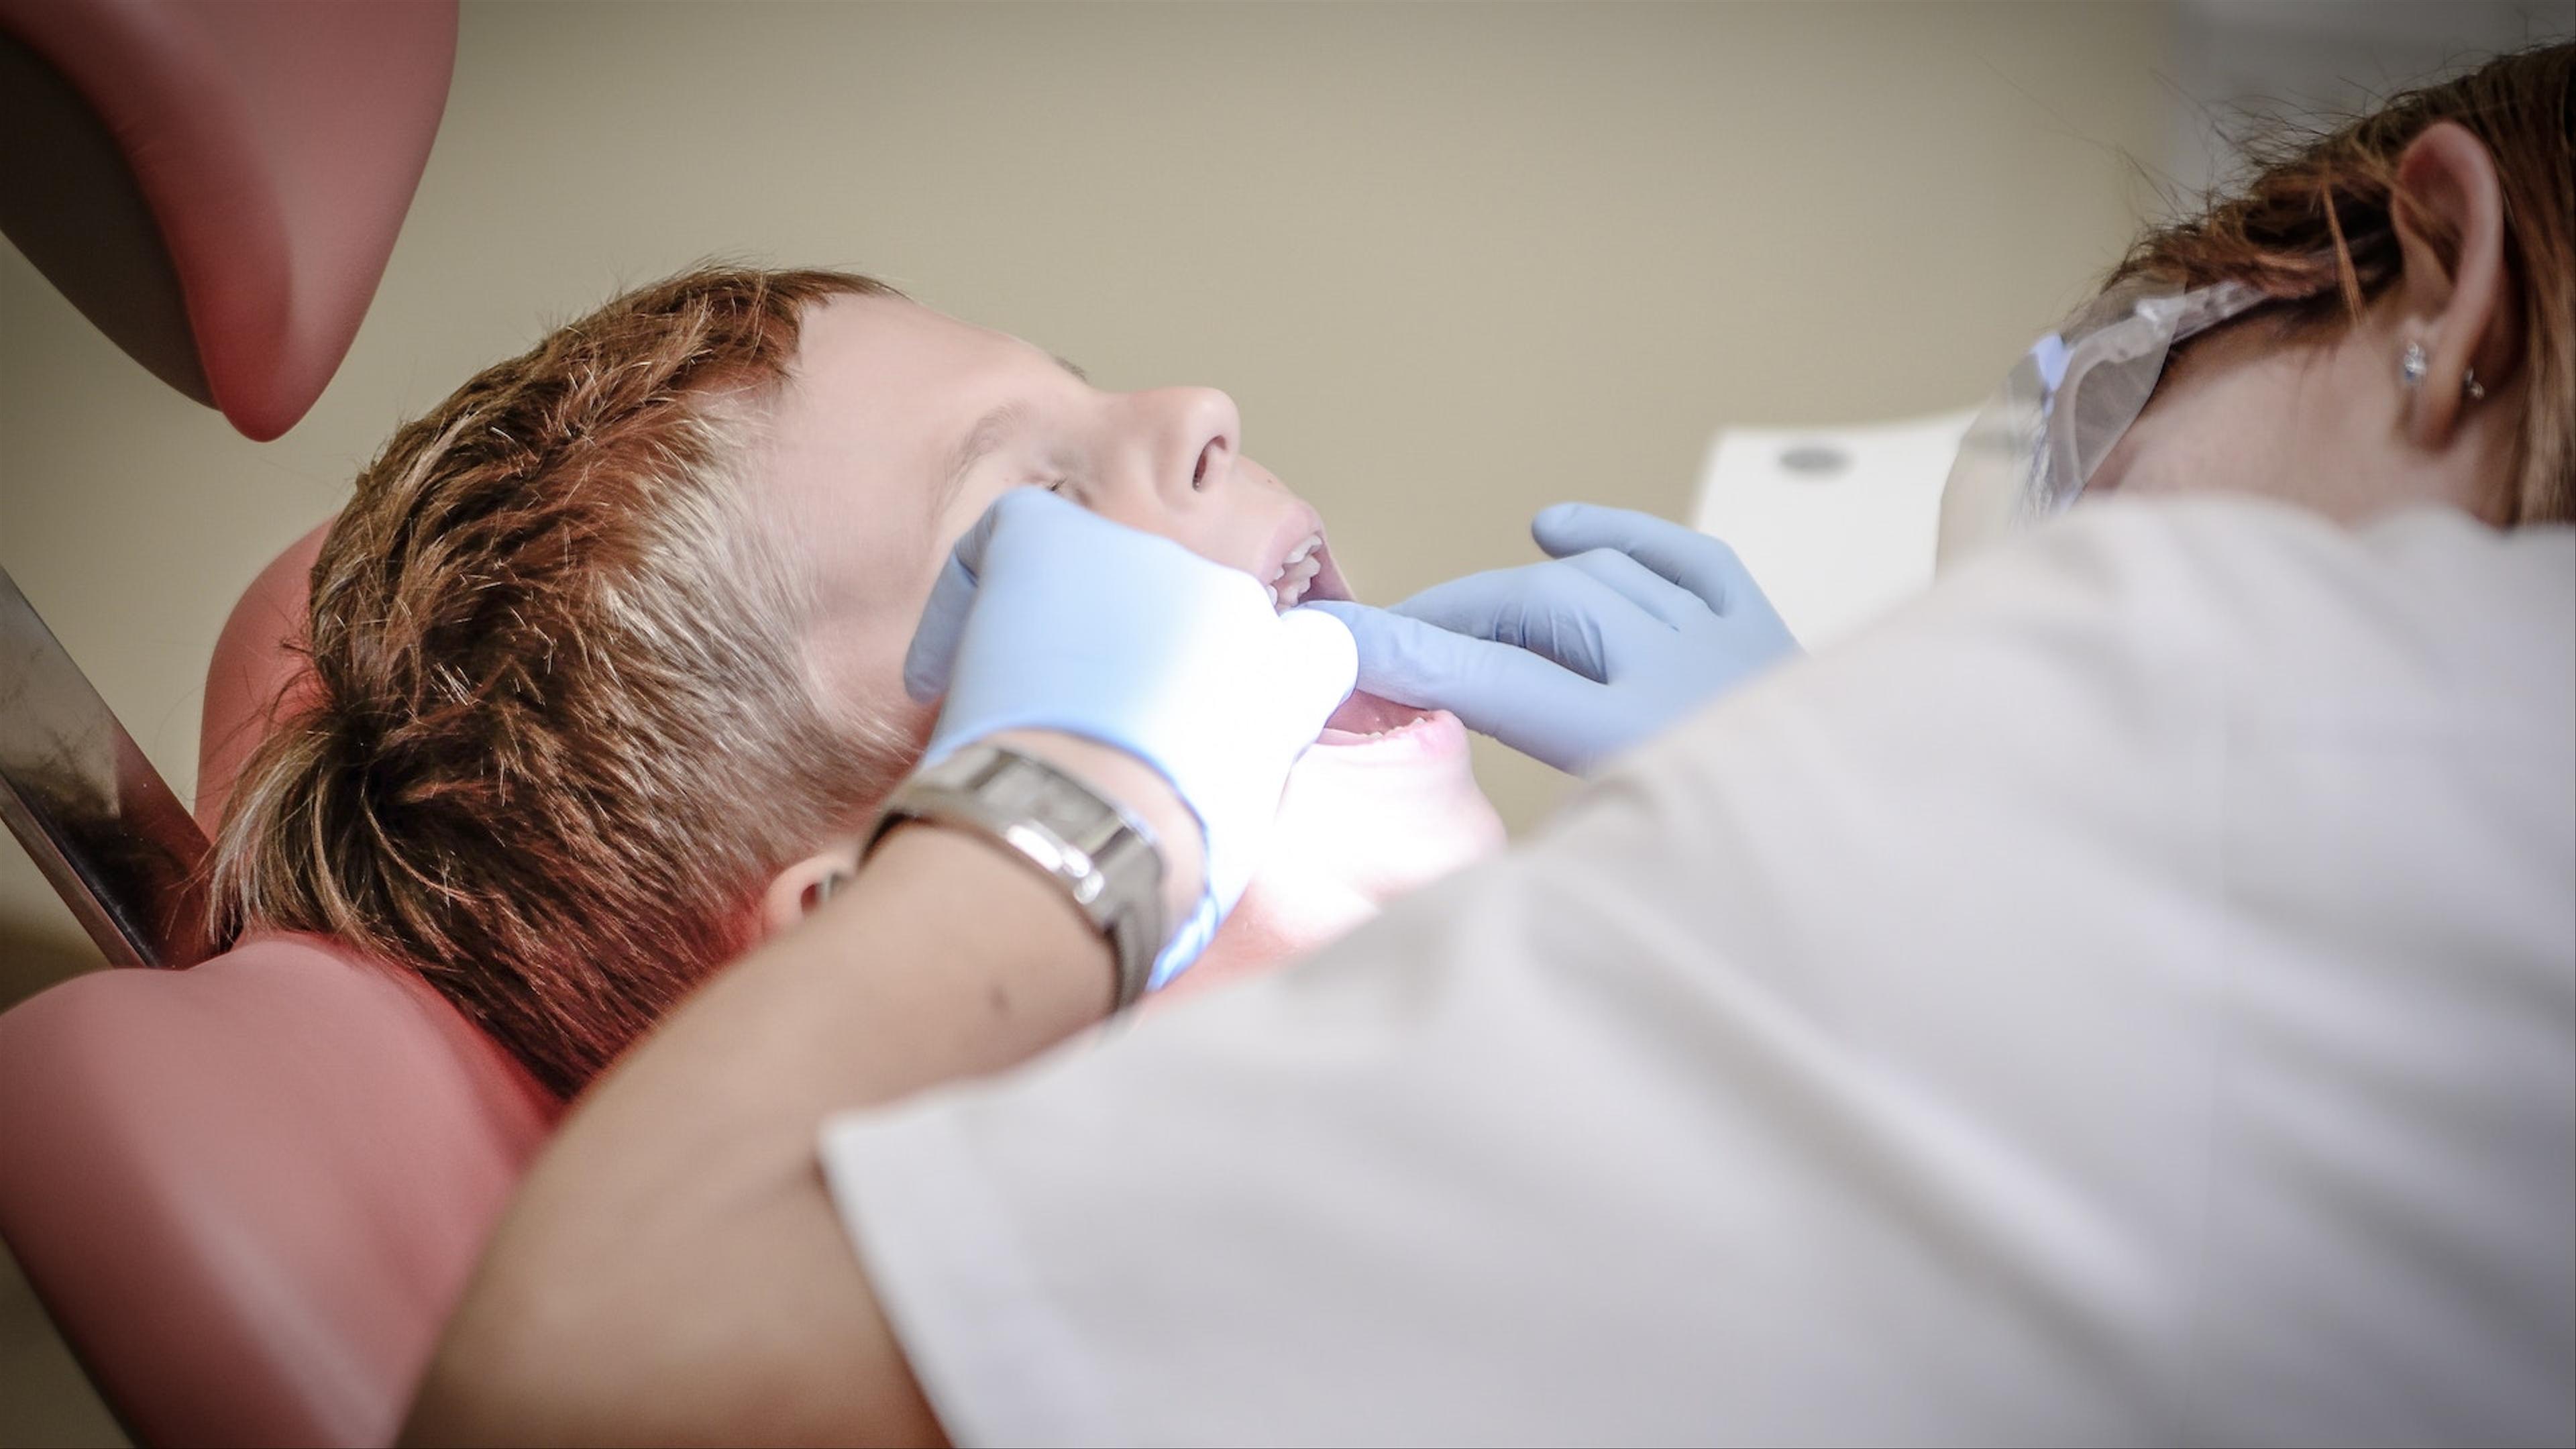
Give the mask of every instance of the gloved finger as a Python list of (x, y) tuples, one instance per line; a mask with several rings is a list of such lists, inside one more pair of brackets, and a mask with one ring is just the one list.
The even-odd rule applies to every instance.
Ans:
[(1526, 650), (1597, 682), (1607, 682), (1612, 671), (1612, 637), (1645, 628), (1663, 629), (1630, 600), (1586, 573), (1552, 562), (1466, 576), (1437, 585), (1393, 606), (1393, 612), (1460, 634)]
[(1566, 769), (1568, 752), (1558, 735), (1588, 725), (1605, 687), (1522, 648), (1463, 635), (1393, 611), (1348, 602), (1326, 601), (1307, 606), (1346, 623), (1358, 649), (1357, 688), (1400, 704), (1451, 710), (1468, 727)]
[(1642, 512), (1570, 502), (1544, 509), (1533, 519), (1532, 536), (1542, 549), (1554, 557), (1599, 548), (1615, 549), (1701, 598), (1711, 610), (1722, 615), (1747, 600), (1763, 597), (1733, 548), (1707, 534)]
[[(1310, 736), (1320, 733), (1326, 718), (1348, 698), (1354, 688), (1359, 666), (1358, 646), (1349, 626), (1333, 614), (1303, 607), (1289, 610), (1279, 621), (1285, 640), (1281, 653), (1281, 686), (1285, 699), (1300, 712), (1295, 717), (1299, 733)], [(1311, 714), (1312, 729), (1305, 728)]]
[[(932, 589), (906, 655), (903, 674), (907, 694), (917, 702), (929, 703), (945, 692), (951, 665), (993, 538), (1009, 517), (1039, 518), (1051, 507), (1083, 512), (1068, 500), (1039, 489), (1012, 489), (995, 500), (953, 546)], [(1061, 525), (1064, 519), (1043, 519)]]
[(980, 576), (995, 534), (1014, 520), (1022, 517), (1035, 518), (1053, 509), (1065, 509), (1077, 514), (1083, 511), (1068, 500), (1042, 489), (1009, 489), (995, 499), (957, 541), (951, 552), (972, 578)]
[(1585, 573), (1634, 603), (1642, 611), (1674, 629), (1710, 617), (1712, 610), (1699, 596), (1660, 575), (1627, 554), (1608, 548), (1595, 548), (1576, 553), (1558, 560), (1556, 566)]
[(902, 673), (907, 694), (916, 702), (929, 703), (945, 693), (954, 655), (974, 598), (977, 576), (953, 550), (934, 584), (906, 654)]

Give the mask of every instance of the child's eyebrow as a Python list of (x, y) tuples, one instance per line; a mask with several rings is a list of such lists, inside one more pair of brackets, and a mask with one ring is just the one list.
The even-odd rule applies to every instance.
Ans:
[(957, 495), (967, 474), (983, 459), (999, 447), (1020, 424), (1024, 412), (1018, 403), (1007, 402), (985, 413), (963, 436), (952, 453), (952, 460), (939, 487), (933, 492), (930, 512), (934, 524), (943, 515)]
[[(952, 453), (943, 481), (932, 493), (930, 515), (935, 524), (955, 499), (966, 475), (985, 457), (1001, 445), (1023, 420), (1023, 409), (1014, 401), (992, 408), (971, 426)], [(1060, 355), (1050, 354), (1054, 362), (1073, 378), (1088, 384), (1088, 374), (1078, 365)]]

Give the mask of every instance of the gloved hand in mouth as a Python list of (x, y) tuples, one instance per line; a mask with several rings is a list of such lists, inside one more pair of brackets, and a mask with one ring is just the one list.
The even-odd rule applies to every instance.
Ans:
[(1386, 610), (1342, 601), (1312, 604), (1347, 624), (1360, 647), (1359, 688), (1403, 704), (1452, 710), (1471, 728), (1568, 772), (1584, 773), (1799, 648), (1734, 551), (1719, 540), (1644, 513), (1570, 502), (1540, 512), (1531, 530), (1547, 562), (1469, 575), (1428, 589)]
[(960, 540), (936, 582), (904, 663), (906, 688), (919, 701), (945, 696), (922, 763), (934, 763), (967, 743), (1005, 732), (1042, 731), (1113, 746), (1154, 769), (1187, 807), (1200, 839), (1160, 842), (1167, 863), (1193, 855), (1204, 883), (1197, 902), (1159, 956), (1150, 986), (1160, 986), (1196, 958), (1244, 890), (1270, 830), (1289, 769), (1350, 693), (1357, 661), (1349, 630), (1311, 607), (1280, 609), (1278, 595), (1248, 573), (1203, 559), (1180, 544), (1115, 523), (1041, 489), (1016, 489), (1002, 495)]

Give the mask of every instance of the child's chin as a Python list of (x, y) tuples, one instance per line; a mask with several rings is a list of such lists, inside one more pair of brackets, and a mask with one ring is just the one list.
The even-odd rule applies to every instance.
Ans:
[(1292, 771), (1265, 858), (1241, 901), (1200, 962), (1170, 988), (1176, 995), (1254, 974), (1327, 945), (1403, 894), (1501, 850), (1505, 835), (1499, 818), (1475, 786), (1464, 725), (1447, 711), (1417, 709), (1355, 694)]

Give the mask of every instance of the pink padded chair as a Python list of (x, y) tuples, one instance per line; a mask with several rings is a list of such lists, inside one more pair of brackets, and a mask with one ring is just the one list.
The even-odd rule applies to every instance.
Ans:
[[(107, 970), (70, 980), (0, 1016), (0, 1232), (118, 1418), (144, 1443), (369, 1444), (389, 1440), (437, 1332), (523, 1165), (550, 1129), (557, 1105), (511, 1058), (416, 979), (315, 936), (261, 935), (186, 970)], [(259, 439), (277, 436), (309, 409), (352, 342), (426, 159), (454, 61), (454, 0), (0, 0), (0, 228), (91, 319), (141, 363)], [(231, 615), (208, 672), (197, 816), (192, 823), (2, 573), (0, 665), (45, 696), (43, 728), (17, 729), (0, 700), (0, 805), (113, 960), (177, 966), (198, 957), (169, 902), (223, 811), (233, 775), (299, 677), (292, 646), (318, 530), (268, 567)], [(83, 720), (98, 740), (96, 777), (21, 787), (62, 719)], [(138, 842), (153, 868), (119, 871)]]
[[(259, 440), (293, 427), (324, 391), (364, 318), (429, 155), (454, 67), (456, 0), (0, 0), (0, 229), (58, 290), (136, 361)], [(0, 570), (0, 664), (12, 687), (0, 700), (0, 823), (4, 821), (112, 964), (184, 967), (206, 954), (202, 904), (190, 896), (205, 840), (4, 569)], [(80, 479), (13, 476), (10, 488), (79, 487)]]
[(265, 442), (293, 427), (323, 391), (356, 335), (421, 174), (445, 103), (457, 38), (454, 0), (0, 0), (0, 120), (13, 133), (0, 149), (0, 227), (69, 300), (132, 356), (184, 393), (218, 408), (245, 435)]
[(304, 675), (298, 650), (309, 603), (309, 576), (330, 526), (326, 521), (295, 541), (261, 571), (232, 610), (216, 644), (203, 695), (194, 819), (210, 840), (218, 831), (236, 777), (252, 752), (294, 700)]
[(422, 984), (317, 937), (261, 935), (185, 972), (102, 971), (70, 980), (0, 1017), (0, 1096), (13, 1122), (0, 1143), (0, 1229), (71, 1347), (127, 1430), (145, 1444), (373, 1445), (390, 1441), (441, 1325), (524, 1164), (549, 1130), (555, 1104), (513, 1061)]
[[(389, 1441), (441, 1324), (522, 1168), (550, 1130), (558, 1105), (515, 1061), (416, 978), (309, 935), (257, 935), (187, 971), (100, 971), (65, 982), (0, 1017), (0, 1229), (105, 1399), (138, 1438), (149, 1443), (376, 1444)], [(266, 569), (230, 615), (209, 671), (201, 746), (199, 818), (212, 833), (234, 774), (300, 676), (293, 648), (318, 528)]]

